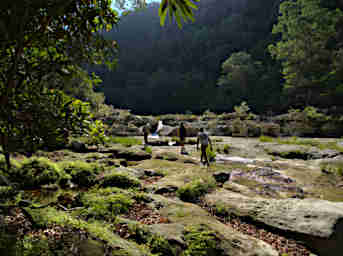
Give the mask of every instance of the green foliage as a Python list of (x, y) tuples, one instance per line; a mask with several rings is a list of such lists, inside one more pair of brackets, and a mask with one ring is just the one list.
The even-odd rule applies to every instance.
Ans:
[(145, 147), (144, 149), (147, 153), (152, 154), (152, 148), (150, 147)]
[(72, 161), (70, 162), (63, 162), (59, 164), (62, 169), (63, 169), (65, 173), (69, 174), (71, 177), (71, 181), (81, 187), (89, 187), (95, 185), (97, 176), (103, 169), (102, 167), (97, 164), (90, 164), (85, 162), (79, 161)]
[(169, 0), (162, 0), (159, 10), (160, 22), (161, 26), (165, 25), (164, 24), (168, 12), (169, 14), (170, 21), (172, 20), (174, 15), (178, 26), (181, 28), (182, 27), (182, 23), (181, 19), (184, 19), (185, 21), (190, 20), (194, 21), (193, 9), (197, 9), (198, 7), (193, 3), (198, 2), (200, 1), (198, 0), (187, 0), (183, 1)]
[(216, 186), (213, 177), (206, 177), (206, 179), (201, 178), (197, 179), (194, 180), (184, 185), (177, 190), (177, 194), (180, 199), (184, 201), (191, 202), (195, 202), (200, 199), (198, 198), (205, 194), (211, 189), (212, 189)]
[(127, 188), (131, 188), (140, 187), (141, 185), (139, 181), (136, 178), (132, 177), (131, 177), (127, 174), (116, 172), (110, 172), (112, 173), (105, 174), (102, 179), (100, 183), (100, 186), (103, 187), (112, 187)]
[(304, 106), (311, 104), (326, 103), (326, 107), (336, 103), (340, 104), (339, 97), (333, 97), (337, 92), (338, 87), (342, 84), (342, 79), (339, 74), (342, 69), (340, 53), (339, 36), (340, 35), (339, 24), (343, 17), (343, 12), (339, 9), (330, 9), (322, 7), (322, 0), (297, 0), (295, 1), (283, 1), (280, 6), (280, 11), (281, 15), (278, 19), (278, 24), (273, 27), (273, 34), (281, 34), (281, 40), (275, 45), (270, 45), (269, 50), (274, 57), (282, 62), (283, 70), (282, 70), (285, 80), (284, 88), (286, 93), (297, 97), (291, 98), (293, 102), (299, 105)]
[(206, 149), (206, 153), (207, 157), (210, 162), (214, 162), (216, 157), (216, 153), (215, 150), (211, 149), (211, 148), (209, 145)]
[(105, 132), (104, 124), (100, 120), (96, 120), (96, 121), (91, 123), (88, 129), (88, 136), (87, 144), (92, 145), (97, 145), (101, 144), (103, 145), (106, 143), (107, 139)]
[(120, 144), (128, 147), (136, 145), (141, 145), (142, 143), (143, 142), (139, 139), (131, 137), (109, 137), (108, 142), (116, 144)]
[(9, 186), (0, 186), (0, 201), (4, 200), (2, 199), (7, 199), (11, 198), (17, 194), (18, 193), (13, 187)]
[(219, 248), (219, 242), (220, 240), (217, 234), (204, 225), (199, 225), (195, 226), (190, 226), (186, 228), (184, 236), (187, 245), (187, 249), (182, 253), (182, 256), (219, 256), (224, 255), (224, 251)]
[(16, 176), (18, 181), (22, 187), (27, 188), (36, 188), (42, 185), (57, 183), (62, 178), (68, 177), (68, 175), (63, 172), (57, 165), (46, 158), (41, 157), (39, 158), (30, 158), (24, 159), (21, 163), (21, 167), (18, 172)]
[[(222, 76), (218, 80), (217, 85), (223, 87), (226, 94), (234, 95), (240, 99), (248, 97), (252, 90), (251, 86), (255, 84), (258, 79), (261, 62), (255, 61), (252, 59), (251, 55), (245, 52), (238, 52), (232, 54), (222, 65)], [(241, 110), (248, 112), (249, 110), (246, 105), (241, 105)]]
[[(75, 100), (65, 94), (67, 82), (66, 81), (78, 75), (81, 63), (98, 64), (105, 64), (112, 68), (114, 64), (113, 57), (116, 51), (115, 45), (112, 41), (103, 39), (103, 30), (109, 30), (118, 22), (118, 15), (110, 8), (110, 1), (105, 0), (89, 1), (78, 0), (74, 1), (64, 1), (62, 5), (59, 1), (9, 1), (0, 8), (0, 34), (4, 37), (0, 42), (0, 105), (0, 143), (5, 153), (14, 152), (21, 150), (32, 152), (43, 145), (49, 148), (64, 145), (71, 132), (84, 132), (84, 122), (89, 116), (86, 105), (79, 100)], [(12, 22), (14, 16), (16, 22)]]
[[(160, 3), (151, 3), (144, 9), (125, 17), (125, 22), (120, 23), (121, 29), (107, 34), (109, 38), (124, 42), (119, 53), (120, 64), (116, 71), (110, 73), (103, 69), (96, 69), (102, 76), (106, 101), (119, 108), (130, 108), (136, 113), (145, 114), (184, 113), (189, 110), (196, 114), (202, 114), (206, 109), (210, 109), (214, 112), (232, 111), (234, 105), (247, 101), (254, 112), (264, 113), (268, 110), (278, 111), (288, 102), (280, 101), (281, 91), (281, 84), (280, 65), (272, 60), (265, 47), (275, 39), (268, 32), (278, 16), (278, 0), (257, 0), (246, 5), (238, 5), (232, 8), (232, 1), (224, 1), (218, 4), (212, 1), (201, 1), (197, 4), (200, 8), (195, 14), (196, 24), (186, 24), (182, 32), (183, 36), (172, 25), (168, 25), (168, 32), (157, 26), (159, 20), (157, 14)], [(244, 98), (239, 92), (243, 90), (237, 81), (237, 93), (232, 90), (233, 94), (226, 93), (226, 86), (216, 87), (216, 81), (218, 77), (218, 68), (224, 60), (236, 52), (243, 52), (251, 55), (252, 63), (259, 61), (263, 62), (258, 69), (258, 79), (249, 83), (249, 88)], [(134, 36), (138, 34), (143, 36), (139, 38)]]
[(243, 118), (247, 116), (250, 110), (250, 108), (244, 100), (239, 106), (234, 106), (234, 110), (238, 117), (242, 117)]
[[(21, 168), (21, 163), (14, 159), (11, 162), (11, 169), (9, 170), (7, 170), (6, 163), (5, 159), (3, 155), (0, 155), (0, 174), (7, 176), (9, 177), (7, 178), (15, 177), (16, 173), (17, 175), (20, 168)], [(8, 176), (9, 175), (11, 176)]]

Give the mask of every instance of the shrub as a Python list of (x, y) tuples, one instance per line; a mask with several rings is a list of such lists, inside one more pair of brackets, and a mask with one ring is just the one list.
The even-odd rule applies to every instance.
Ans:
[(72, 161), (70, 162), (62, 162), (60, 165), (67, 174), (71, 175), (71, 181), (81, 187), (89, 187), (95, 184), (97, 175), (102, 171), (102, 167), (97, 164), (91, 164), (80, 161)]
[(152, 154), (152, 150), (151, 147), (145, 147), (144, 149), (147, 153)]
[(210, 162), (214, 162), (216, 157), (216, 154), (214, 150), (210, 150), (212, 149), (209, 147), (207, 147), (206, 150), (207, 157)]
[(29, 158), (22, 161), (20, 170), (18, 172), (18, 179), (19, 177), (23, 187), (28, 188), (33, 188), (48, 184), (57, 183), (60, 179), (68, 177), (57, 165), (46, 158), (41, 157), (39, 158)]
[(206, 180), (200, 179), (198, 179), (184, 185), (177, 190), (177, 194), (180, 199), (184, 201), (190, 202), (194, 202), (198, 200), (198, 198), (205, 194), (206, 193), (211, 189), (215, 187), (215, 180), (211, 177), (207, 177)]
[(97, 145), (101, 144), (104, 145), (108, 139), (105, 134), (105, 130), (104, 125), (101, 120), (96, 120), (96, 121), (91, 123), (89, 127), (88, 136), (89, 136), (88, 139), (87, 144), (92, 145)]
[(129, 176), (129, 175), (123, 173), (119, 173), (114, 172), (107, 174), (101, 179), (100, 186), (103, 187), (110, 187), (129, 188), (138, 187), (140, 186), (140, 182), (135, 178)]

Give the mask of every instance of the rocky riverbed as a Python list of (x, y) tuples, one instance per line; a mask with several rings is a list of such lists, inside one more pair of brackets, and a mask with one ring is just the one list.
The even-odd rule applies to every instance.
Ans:
[[(17, 250), (19, 238), (34, 246), (23, 250), (32, 253), (33, 248), (49, 252), (48, 248), (63, 251), (69, 255), (214, 255), (261, 255), (304, 256), (310, 255), (339, 256), (343, 250), (343, 198), (342, 151), (333, 145), (342, 142), (337, 139), (308, 139), (317, 143), (290, 144), (288, 139), (268, 142), (253, 138), (221, 137), (212, 137), (216, 159), (209, 168), (200, 164), (199, 153), (191, 138), (186, 146), (187, 155), (180, 154), (180, 146), (168, 146), (159, 142), (172, 139), (161, 137), (147, 148), (140, 145), (126, 147), (119, 144), (110, 144), (102, 148), (78, 153), (71, 150), (37, 153), (66, 173), (66, 182), (35, 183), (29, 187), (22, 187), (20, 199), (33, 202), (35, 206), (0, 207), (0, 223), (8, 236), (2, 238), (8, 243), (0, 242), (0, 250), (8, 252)], [(24, 166), (26, 159), (18, 154), (16, 164)], [(0, 191), (4, 196), (6, 184), (2, 183)], [(23, 172), (18, 172), (15, 177), (25, 177)], [(4, 204), (10, 205), (15, 203), (9, 199)], [(37, 243), (42, 238), (45, 244)]]

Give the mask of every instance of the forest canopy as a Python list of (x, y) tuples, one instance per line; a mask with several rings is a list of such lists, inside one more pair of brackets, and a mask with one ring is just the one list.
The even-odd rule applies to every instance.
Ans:
[[(194, 14), (195, 21), (184, 25), (182, 29), (178, 29), (175, 22), (170, 22), (167, 18), (165, 27), (160, 28), (160, 20), (157, 15), (160, 5), (156, 3), (148, 4), (147, 8), (130, 14), (122, 18), (118, 27), (106, 34), (107, 38), (117, 40), (120, 47), (118, 58), (118, 67), (113, 73), (100, 68), (91, 69), (102, 77), (104, 86), (102, 90), (105, 94), (108, 103), (120, 108), (128, 108), (137, 113), (162, 113), (191, 111), (198, 114), (208, 109), (218, 112), (231, 112), (234, 106), (246, 101), (255, 113), (283, 112), (290, 108), (302, 108), (308, 105), (324, 108), (341, 107), (342, 79), (340, 70), (341, 64), (341, 1), (312, 0), (308, 1), (282, 1), (278, 0), (236, 1), (203, 0), (196, 4), (198, 8)], [(249, 63), (228, 73), (221, 67), (236, 56), (249, 56)]]

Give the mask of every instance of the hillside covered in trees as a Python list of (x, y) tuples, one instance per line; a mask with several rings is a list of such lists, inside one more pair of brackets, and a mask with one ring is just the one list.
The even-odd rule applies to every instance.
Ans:
[[(212, 0), (205, 0), (198, 3), (199, 8), (195, 13), (195, 23), (185, 24), (181, 30), (174, 24), (168, 24), (164, 27), (160, 27), (159, 17), (157, 16), (159, 4), (155, 3), (140, 11), (132, 13), (122, 18), (117, 27), (107, 34), (107, 38), (116, 39), (119, 45), (118, 68), (113, 72), (97, 68), (97, 72), (103, 80), (103, 89), (108, 103), (120, 108), (128, 108), (137, 113), (165, 113), (190, 111), (197, 113), (210, 109), (219, 112), (231, 112), (234, 106), (246, 101), (253, 111), (259, 113), (272, 112), (282, 112), (292, 107), (301, 107), (312, 105), (325, 108), (341, 104), (339, 98), (342, 94), (341, 79), (339, 72), (341, 55), (339, 23), (342, 19), (341, 11), (336, 11), (340, 1), (307, 1), (285, 2), (280, 10), (280, 0), (230, 0), (226, 1)], [(291, 9), (297, 12), (292, 14)]]

